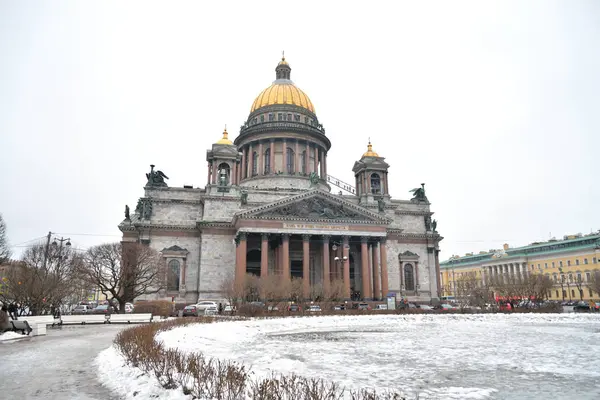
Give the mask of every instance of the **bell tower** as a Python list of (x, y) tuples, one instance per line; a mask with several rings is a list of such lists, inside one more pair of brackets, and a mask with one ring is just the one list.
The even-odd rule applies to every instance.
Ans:
[(380, 199), (386, 201), (390, 200), (388, 180), (388, 173), (389, 165), (384, 161), (385, 157), (381, 157), (374, 151), (370, 140), (369, 139), (367, 152), (364, 153), (359, 161), (355, 162), (353, 169), (356, 181), (356, 194), (359, 198), (360, 204), (371, 204), (376, 203)]
[(233, 143), (228, 137), (228, 133), (225, 127), (222, 138), (212, 145), (212, 149), (207, 151), (207, 155), (206, 159), (208, 163), (207, 184), (207, 192), (229, 192), (232, 187), (238, 187), (239, 183), (239, 175), (241, 160), (241, 154), (237, 151), (237, 147)]

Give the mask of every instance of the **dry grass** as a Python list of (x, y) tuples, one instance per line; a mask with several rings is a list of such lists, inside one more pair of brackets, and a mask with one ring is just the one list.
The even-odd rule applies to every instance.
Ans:
[(178, 327), (196, 323), (209, 323), (214, 321), (213, 318), (197, 318), (181, 319), (145, 325), (121, 331), (115, 339), (115, 344), (130, 365), (139, 368), (145, 373), (154, 375), (163, 387), (169, 389), (180, 388), (186, 394), (196, 399), (239, 400), (251, 399), (262, 400), (341, 400), (347, 392), (352, 400), (399, 400), (406, 399), (397, 393), (387, 392), (383, 393), (367, 390), (348, 391), (336, 383), (312, 378), (306, 378), (295, 375), (283, 375), (262, 379), (253, 378), (252, 373), (243, 365), (234, 362), (208, 359), (200, 353), (185, 354), (175, 349), (166, 349), (161, 343), (157, 343), (154, 339), (157, 333)]

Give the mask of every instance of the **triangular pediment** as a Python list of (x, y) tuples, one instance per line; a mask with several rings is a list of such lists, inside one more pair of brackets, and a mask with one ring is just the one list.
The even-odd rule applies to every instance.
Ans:
[(341, 222), (349, 222), (375, 224), (388, 224), (391, 222), (384, 216), (380, 215), (337, 196), (321, 190), (316, 189), (311, 191), (284, 199), (248, 210), (241, 212), (236, 215), (237, 219), (304, 220), (314, 221)]

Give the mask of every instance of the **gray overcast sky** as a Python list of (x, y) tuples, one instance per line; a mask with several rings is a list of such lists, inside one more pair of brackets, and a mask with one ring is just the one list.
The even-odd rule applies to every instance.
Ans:
[[(206, 182), (206, 151), (220, 136), (225, 123), (235, 138), (256, 96), (274, 80), (274, 70), (283, 49), (292, 68), (292, 80), (309, 95), (332, 143), (327, 170), (336, 177), (354, 183), (351, 167), (364, 151), (370, 136), (376, 151), (390, 163), (390, 188), (394, 198), (409, 199), (409, 190), (424, 182), (442, 236), (443, 260), (454, 254), (497, 248), (506, 241), (512, 246), (600, 228), (598, 166), (600, 115), (600, 1), (355, 2), (311, 1), (239, 2), (5, 1), (0, 4), (0, 210), (7, 223), (10, 242), (14, 245), (45, 235), (49, 231), (67, 233), (80, 248), (118, 239), (125, 204), (135, 207), (151, 162), (168, 175), (171, 187), (189, 184), (202, 188)], [(18, 257), (23, 247), (13, 249)]]

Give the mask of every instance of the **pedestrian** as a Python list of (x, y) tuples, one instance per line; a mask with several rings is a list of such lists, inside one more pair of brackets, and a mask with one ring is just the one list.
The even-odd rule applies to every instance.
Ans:
[(219, 303), (218, 309), (218, 313), (219, 315), (223, 314), (223, 304), (221, 303)]
[(0, 334), (5, 332), (6, 331), (11, 329), (11, 326), (9, 322), (9, 317), (8, 308), (4, 305), (3, 305), (0, 310)]
[(8, 314), (13, 320), (17, 320), (17, 316), (18, 308), (16, 303), (11, 303), (8, 307)]

